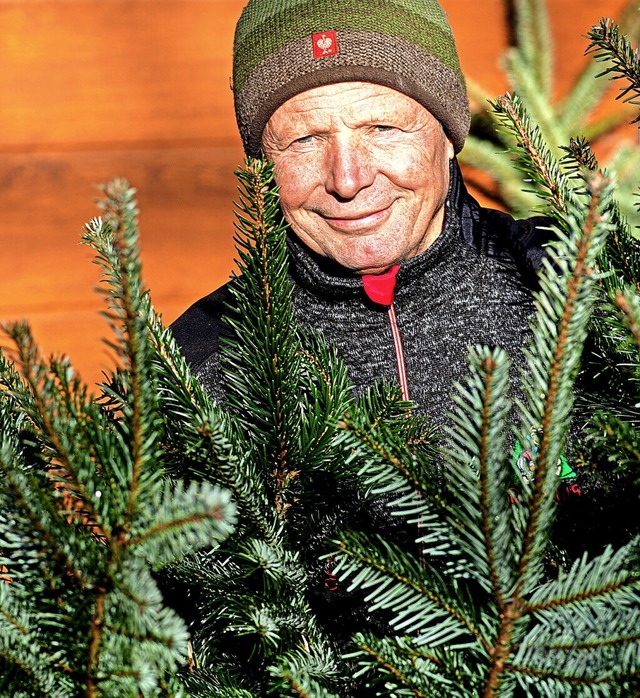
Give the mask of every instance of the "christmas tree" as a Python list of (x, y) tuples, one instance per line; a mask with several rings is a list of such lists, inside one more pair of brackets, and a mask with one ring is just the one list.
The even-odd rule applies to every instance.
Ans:
[[(584, 136), (596, 149), (633, 116), (633, 107), (601, 109), (607, 101), (609, 82), (595, 79), (601, 67), (594, 61), (587, 61), (573, 82), (567, 87), (561, 88), (559, 77), (565, 72), (557, 56), (549, 10), (551, 6), (546, 0), (504, 0), (504, 13), (507, 18), (506, 32), (510, 39), (510, 46), (501, 57), (500, 66), (510, 93), (517, 94), (553, 154), (561, 157), (561, 147), (577, 136)], [(537, 203), (537, 195), (540, 191), (535, 182), (527, 181), (522, 167), (513, 167), (516, 141), (510, 131), (502, 129), (498, 115), (490, 107), (493, 94), (469, 77), (467, 83), (473, 110), (471, 131), (460, 157), (462, 163), (472, 168), (467, 174), (467, 179), (499, 207), (504, 207), (517, 217), (526, 217)], [(640, 178), (640, 151), (631, 140), (618, 139), (618, 145), (608, 149), (606, 167), (617, 175), (618, 198), (627, 219), (637, 226), (640, 219), (633, 203), (633, 193)], [(622, 5), (617, 23), (635, 44), (640, 38), (640, 15), (636, 2), (631, 0)]]
[(15, 364), (0, 356), (0, 406), (2, 487), (0, 493), (0, 563), (4, 572), (0, 590), (0, 693), (4, 696), (84, 696), (181, 695), (184, 691), (174, 675), (187, 654), (188, 631), (184, 620), (164, 604), (151, 570), (228, 535), (236, 515), (228, 492), (207, 483), (174, 483), (163, 474), (164, 449), (160, 416), (162, 408), (156, 389), (154, 349), (147, 325), (151, 313), (148, 296), (141, 292), (140, 267), (136, 245), (135, 204), (131, 190), (117, 182), (106, 189), (105, 218), (88, 224), (85, 238), (98, 252), (97, 260), (103, 269), (108, 317), (115, 334), (113, 346), (123, 365), (97, 400), (75, 374), (67, 358), (42, 359), (24, 322), (5, 328), (15, 344)]
[[(7, 327), (16, 351), (0, 358), (0, 422), (2, 426), (0, 506), (0, 694), (10, 696), (461, 696), (631, 696), (640, 693), (640, 573), (637, 516), (610, 520), (597, 541), (591, 534), (595, 513), (611, 515), (624, 497), (637, 506), (640, 440), (637, 410), (640, 347), (639, 248), (615, 200), (616, 183), (601, 171), (584, 140), (569, 143), (563, 160), (556, 160), (517, 98), (497, 99), (494, 110), (518, 142), (524, 166), (543, 192), (541, 204), (556, 222), (557, 234), (541, 273), (521, 398), (513, 400), (507, 354), (478, 346), (469, 353), (469, 378), (455, 388), (457, 406), (448, 433), (436, 436), (391, 386), (376, 385), (356, 400), (344, 364), (322, 337), (298, 324), (293, 315), (283, 226), (270, 164), (252, 159), (239, 174), (238, 234), (239, 272), (233, 280), (223, 353), (224, 399), (215, 402), (194, 379), (173, 338), (155, 312), (141, 281), (134, 193), (124, 181), (106, 186), (102, 216), (88, 224), (84, 240), (96, 250), (119, 366), (92, 396), (65, 358), (42, 359), (23, 323)], [(635, 103), (640, 95), (638, 57), (614, 26), (604, 22), (592, 30), (593, 51), (614, 59), (609, 70), (629, 81), (624, 97)]]

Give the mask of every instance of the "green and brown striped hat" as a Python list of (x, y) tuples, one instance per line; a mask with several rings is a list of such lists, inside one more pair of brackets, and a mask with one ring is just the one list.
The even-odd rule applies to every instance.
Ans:
[(363, 81), (388, 86), (413, 98), (425, 106), (442, 124), (457, 152), (462, 149), (469, 129), (469, 106), (454, 39), (445, 14), (436, 0), (250, 0), (243, 11), (236, 28), (234, 44), (233, 85), (237, 121), (246, 154), (259, 156), (263, 129), (273, 112), (288, 99), (306, 90), (323, 85), (347, 81)]

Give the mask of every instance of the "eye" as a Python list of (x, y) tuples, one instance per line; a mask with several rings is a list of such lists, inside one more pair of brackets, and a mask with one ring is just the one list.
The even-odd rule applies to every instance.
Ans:
[(293, 142), (295, 144), (306, 144), (311, 142), (313, 138), (314, 137), (310, 135), (306, 135), (295, 139)]
[(389, 125), (385, 124), (376, 124), (373, 129), (377, 132), (389, 132), (397, 129), (395, 128), (397, 127)]

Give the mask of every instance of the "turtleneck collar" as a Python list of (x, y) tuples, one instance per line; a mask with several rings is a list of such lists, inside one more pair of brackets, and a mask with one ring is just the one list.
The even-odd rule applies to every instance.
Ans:
[[(298, 239), (296, 235), (290, 232), (287, 242), (290, 258), (290, 273), (296, 280), (300, 284), (316, 294), (334, 300), (362, 297), (362, 278), (351, 271), (312, 251)], [(424, 253), (401, 262), (397, 277), (397, 289), (399, 293), (411, 286), (414, 280), (437, 268), (440, 263), (450, 259), (458, 245), (462, 244), (460, 232), (460, 214), (463, 189), (461, 174), (455, 157), (451, 162), (449, 190), (445, 204), (445, 218), (442, 232)]]

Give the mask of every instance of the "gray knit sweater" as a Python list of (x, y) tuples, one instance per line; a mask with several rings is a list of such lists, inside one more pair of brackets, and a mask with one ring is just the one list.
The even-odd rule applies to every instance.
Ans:
[[(397, 279), (395, 309), (403, 345), (411, 399), (436, 427), (444, 424), (451, 409), (453, 385), (467, 374), (467, 356), (470, 347), (479, 344), (504, 347), (516, 365), (523, 365), (521, 349), (529, 333), (529, 320), (533, 309), (531, 292), (536, 283), (534, 271), (542, 256), (542, 244), (550, 235), (544, 218), (517, 222), (505, 214), (481, 208), (465, 191), (457, 166), (454, 162), (443, 232), (425, 253), (401, 264)], [(398, 382), (393, 340), (386, 308), (373, 304), (364, 294), (361, 279), (310, 251), (293, 236), (289, 241), (291, 279), (295, 312), (300, 322), (321, 330), (344, 358), (358, 393), (379, 379)], [(172, 327), (179, 344), (205, 389), (220, 397), (219, 338), (225, 330), (220, 321), (224, 303), (231, 299), (226, 286), (192, 306)]]

